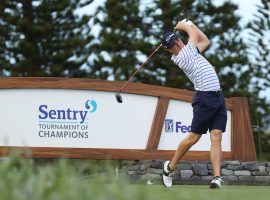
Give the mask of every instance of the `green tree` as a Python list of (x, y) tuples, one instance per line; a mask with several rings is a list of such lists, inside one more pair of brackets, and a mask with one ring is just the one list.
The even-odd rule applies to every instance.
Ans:
[(260, 144), (260, 146), (256, 145), (257, 152), (260, 153), (260, 147), (262, 154), (262, 159), (269, 160), (270, 156), (269, 151), (269, 146), (270, 136), (269, 131), (266, 130), (270, 128), (270, 119), (269, 115), (270, 111), (270, 104), (265, 95), (262, 94), (262, 92), (269, 91), (270, 83), (270, 49), (269, 45), (270, 41), (269, 34), (270, 36), (270, 2), (266, 0), (261, 0), (260, 4), (257, 5), (257, 10), (252, 21), (248, 25), (247, 27), (249, 31), (249, 44), (250, 48), (249, 53), (251, 73), (253, 78), (251, 79), (252, 101), (251, 100), (252, 118), (253, 122), (261, 128), (256, 131), (257, 135), (261, 134), (260, 137), (256, 137), (257, 144)]
[[(148, 2), (135, 0), (123, 1), (115, 1), (107, 0), (104, 6), (99, 8), (98, 13), (104, 13), (102, 20), (97, 17), (96, 24), (102, 27), (99, 37), (100, 41), (97, 45), (97, 51), (102, 53), (96, 57), (94, 65), (96, 74), (105, 79), (112, 77), (117, 80), (126, 80), (131, 73), (135, 70), (133, 66), (138, 66), (160, 44), (163, 34), (168, 30), (172, 31), (177, 22), (184, 18), (188, 18), (198, 25), (206, 34), (213, 43), (205, 55), (215, 67), (218, 74), (221, 80), (222, 87), (226, 96), (247, 96), (249, 93), (248, 83), (250, 78), (248, 71), (242, 66), (247, 65), (247, 55), (246, 48), (240, 34), (243, 29), (239, 25), (240, 17), (236, 15), (237, 6), (229, 2), (216, 6), (209, 0), (189, 0), (175, 1), (171, 0), (147, 1)], [(133, 81), (138, 81), (146, 83), (176, 87), (186, 89), (193, 89), (193, 85), (181, 71), (171, 62), (169, 53), (163, 49), (145, 66), (141, 72), (137, 74)], [(186, 41), (186, 34), (179, 33), (181, 37)]]
[(8, 64), (7, 49), (8, 49), (6, 40), (7, 41), (9, 37), (8, 37), (10, 30), (9, 24), (5, 21), (3, 19), (8, 17), (8, 15), (5, 11), (4, 13), (5, 8), (4, 5), (6, 2), (5, 0), (2, 1), (4, 2), (0, 3), (0, 76), (4, 74), (5, 66), (9, 65)]
[[(80, 76), (85, 75), (85, 70), (82, 69), (82, 65), (86, 63), (90, 52), (90, 42), (92, 38), (89, 33), (91, 29), (88, 23), (90, 16), (84, 16), (80, 17), (75, 14), (75, 10), (80, 8), (92, 2), (92, 0), (83, 1), (75, 0), (71, 1), (67, 0), (62, 1), (50, 0), (39, 1), (37, 0), (15, 0), (13, 1), (1, 1), (1, 9), (0, 22), (5, 25), (1, 27), (0, 37), (1, 41), (1, 58), (5, 58), (9, 61), (3, 64), (4, 68), (9, 72), (11, 76)], [(4, 43), (2, 38), (7, 39)]]
[(262, 96), (262, 91), (269, 91), (270, 83), (270, 49), (269, 45), (270, 41), (269, 34), (270, 36), (270, 2), (266, 0), (261, 0), (260, 5), (257, 5), (257, 11), (254, 15), (254, 19), (248, 24), (249, 34), (249, 44), (250, 48), (249, 52), (251, 73), (253, 78), (251, 80), (251, 88), (253, 92), (252, 99), (253, 97), (253, 105), (254, 110), (253, 121), (258, 120), (260, 125), (264, 128), (269, 128), (270, 119), (269, 115), (270, 109), (270, 104), (265, 97)]
[(137, 56), (141, 54), (140, 49), (143, 49), (141, 39), (142, 38), (141, 31), (143, 27), (142, 18), (140, 15), (139, 6), (139, 0), (121, 0), (115, 1), (111, 0), (107, 0), (104, 6), (100, 6), (97, 10), (95, 16), (95, 25), (101, 27), (101, 31), (98, 35), (98, 39), (93, 48), (96, 52), (95, 56), (96, 56), (90, 70), (90, 77), (96, 77), (104, 79), (121, 80), (126, 80), (134, 70), (139, 61)]

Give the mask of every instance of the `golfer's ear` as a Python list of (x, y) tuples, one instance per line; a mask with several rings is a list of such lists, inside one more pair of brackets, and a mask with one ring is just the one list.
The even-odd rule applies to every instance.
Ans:
[(171, 53), (172, 53), (174, 52), (170, 49), (164, 49), (167, 51)]

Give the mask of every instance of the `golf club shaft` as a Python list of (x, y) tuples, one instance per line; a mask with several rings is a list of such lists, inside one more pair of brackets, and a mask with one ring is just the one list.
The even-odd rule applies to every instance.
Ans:
[(160, 48), (161, 46), (162, 48), (162, 44), (160, 44), (152, 53), (145, 61), (133, 74), (126, 82), (118, 91), (117, 93), (120, 93), (126, 86), (131, 79), (135, 76), (137, 72), (139, 72), (144, 65), (149, 61)]

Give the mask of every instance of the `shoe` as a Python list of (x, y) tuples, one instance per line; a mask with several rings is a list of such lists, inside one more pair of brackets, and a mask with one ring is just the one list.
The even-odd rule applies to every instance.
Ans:
[(221, 183), (224, 182), (219, 176), (215, 176), (217, 177), (214, 177), (212, 181), (211, 180), (210, 188), (214, 189), (218, 189), (221, 188)]
[(167, 187), (172, 187), (172, 172), (169, 172), (168, 167), (168, 166), (170, 162), (171, 161), (166, 161), (165, 163), (164, 161), (163, 168), (163, 173), (162, 177), (164, 185)]

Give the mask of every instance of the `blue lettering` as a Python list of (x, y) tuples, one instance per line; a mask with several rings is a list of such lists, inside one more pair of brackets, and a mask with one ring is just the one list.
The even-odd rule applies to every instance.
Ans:
[(80, 115), (80, 116), (82, 120), (80, 123), (84, 123), (84, 122), (86, 118), (86, 116), (88, 112), (86, 111), (79, 111)]
[(176, 122), (176, 133), (178, 133), (178, 130), (181, 129), (181, 122)]
[(69, 107), (67, 110), (67, 119), (71, 120), (72, 119), (70, 115), (71, 111)]
[(57, 113), (58, 111), (58, 115), (57, 119), (66, 119), (65, 111), (63, 110), (58, 110)]
[(182, 125), (182, 123), (180, 122), (176, 122), (175, 125), (176, 129), (176, 133), (180, 132), (183, 133), (187, 133), (191, 131), (191, 126)]
[(73, 111), (73, 117), (74, 115), (73, 119), (76, 120), (77, 120), (77, 113), (80, 111)]
[(54, 110), (50, 110), (49, 113), (49, 117), (52, 119), (56, 119), (56, 111)]
[(39, 118), (40, 119), (47, 119), (47, 118), (51, 119), (68, 120), (78, 120), (79, 123), (84, 123), (86, 119), (88, 112), (89, 111), (72, 110), (69, 108), (66, 110), (53, 110), (55, 109), (48, 110), (48, 106), (46, 105), (40, 105), (39, 108), (39, 113), (40, 111)]
[(183, 125), (181, 129), (182, 134), (183, 133), (186, 133), (188, 131), (187, 126)]
[(40, 113), (44, 114), (42, 115), (44, 116), (40, 115), (39, 114), (39, 119), (46, 119), (48, 115), (48, 112), (47, 114), (46, 110), (43, 109), (47, 109), (47, 105), (41, 105), (39, 108)]

